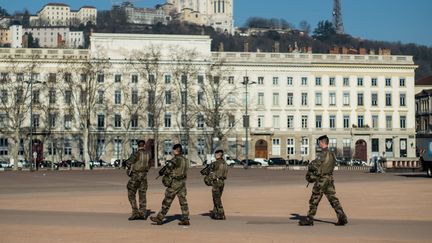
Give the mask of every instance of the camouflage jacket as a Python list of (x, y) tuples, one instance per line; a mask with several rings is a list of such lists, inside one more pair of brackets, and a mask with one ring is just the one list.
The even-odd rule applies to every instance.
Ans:
[(147, 172), (149, 168), (148, 161), (149, 163), (149, 156), (145, 149), (141, 148), (131, 155), (129, 159), (127, 159), (126, 164), (126, 166), (130, 168), (131, 172)]
[(215, 160), (217, 161), (212, 162), (210, 168), (211, 168), (211, 172), (210, 173), (214, 174), (215, 179), (221, 179), (225, 180), (227, 178), (228, 170), (228, 166), (225, 160), (221, 159)]

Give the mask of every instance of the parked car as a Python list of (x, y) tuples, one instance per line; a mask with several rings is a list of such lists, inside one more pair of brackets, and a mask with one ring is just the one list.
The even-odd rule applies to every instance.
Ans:
[(11, 164), (10, 166), (9, 162), (5, 161), (0, 161), (0, 168), (11, 168)]
[(268, 166), (270, 161), (266, 159), (262, 158), (255, 158), (254, 161), (257, 162), (262, 166)]
[(55, 169), (59, 168), (58, 167), (58, 163), (54, 163), (53, 165), (53, 162), (48, 160), (45, 160), (41, 161), (38, 165), (38, 167), (42, 169), (45, 168), (49, 168), (53, 167)]
[(349, 165), (349, 160), (348, 160), (344, 158), (338, 158), (337, 156), (336, 161), (337, 166), (345, 166)]
[(286, 160), (286, 164), (291, 165), (301, 165), (306, 164), (306, 162), (301, 160), (295, 159), (288, 159), (290, 160)]
[[(17, 163), (18, 167), (18, 169), (27, 168), (29, 168), (30, 167), (30, 163), (26, 160), (22, 159), (19, 159)], [(11, 164), (11, 168), (14, 168), (15, 164)]]
[(88, 163), (90, 163), (90, 166), (95, 167), (108, 167), (112, 166), (112, 165), (101, 159), (97, 160), (92, 160)]
[[(262, 165), (260, 163), (255, 161), (251, 159), (248, 159), (247, 161), (247, 165), (249, 166), (256, 165), (260, 165), (258, 166)], [(242, 166), (243, 165), (246, 165), (246, 159), (245, 159), (241, 161)]]
[(84, 167), (85, 165), (85, 163), (81, 161), (75, 160), (64, 160), (58, 163), (59, 167)]
[(354, 159), (350, 161), (350, 165), (355, 166), (366, 166), (367, 164), (366, 162), (359, 159)]
[(287, 165), (286, 160), (280, 157), (273, 157), (275, 158), (270, 158), (269, 166), (270, 165), (282, 165), (286, 166)]

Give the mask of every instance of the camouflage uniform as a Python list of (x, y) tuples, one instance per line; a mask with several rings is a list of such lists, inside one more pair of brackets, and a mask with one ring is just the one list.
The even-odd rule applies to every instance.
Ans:
[(225, 215), (222, 203), (221, 197), (223, 192), (224, 186), (224, 181), (226, 180), (228, 171), (228, 166), (225, 160), (221, 159), (216, 160), (218, 161), (213, 162), (210, 166), (210, 172), (209, 176), (210, 176), (213, 182), (212, 185), (212, 194), (214, 207), (212, 211), (211, 212), (211, 217), (214, 219), (225, 219)]
[(321, 150), (322, 151), (312, 163), (315, 163), (317, 166), (317, 178), (314, 184), (311, 197), (309, 201), (309, 211), (306, 220), (299, 223), (302, 225), (313, 225), (313, 218), (316, 214), (318, 205), (324, 193), (338, 216), (338, 225), (343, 225), (347, 223), (346, 216), (340, 203), (338, 199), (335, 194), (336, 194), (334, 183), (333, 174), (334, 169), (336, 160), (335, 159), (335, 155), (326, 148)]
[[(147, 173), (149, 168), (148, 163), (149, 157), (147, 152), (143, 148), (139, 148), (137, 152), (131, 155), (129, 159), (126, 161), (126, 165), (128, 168), (128, 174), (130, 178), (127, 184), (128, 193), (128, 197), (130, 204), (132, 208), (132, 216), (128, 219), (132, 220), (137, 219), (146, 219), (146, 192), (148, 188), (147, 179)], [(136, 195), (137, 191), (139, 196), (139, 208), (136, 200)]]
[(159, 222), (163, 220), (167, 213), (176, 195), (178, 197), (182, 214), (182, 221), (189, 221), (189, 210), (187, 201), (186, 197), (187, 193), (186, 187), (186, 183), (188, 164), (187, 159), (180, 155), (176, 155), (172, 160), (173, 167), (167, 176), (169, 176), (173, 179), (171, 185), (167, 187), (165, 193), (165, 197), (162, 202), (162, 207), (156, 217)]

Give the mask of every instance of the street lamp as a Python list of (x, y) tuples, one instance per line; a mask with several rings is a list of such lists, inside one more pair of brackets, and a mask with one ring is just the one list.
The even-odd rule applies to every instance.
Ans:
[(250, 120), (248, 114), (248, 85), (252, 84), (256, 84), (256, 82), (252, 81), (253, 82), (249, 82), (249, 77), (245, 76), (243, 81), (242, 83), (245, 87), (246, 94), (245, 97), (245, 114), (243, 118), (243, 124), (245, 128), (245, 157), (246, 161), (244, 167), (246, 170), (248, 167), (248, 143), (248, 132), (249, 124)]
[(28, 81), (23, 81), (26, 83), (30, 86), (30, 116), (29, 133), (29, 137), (30, 141), (29, 142), (29, 154), (28, 158), (30, 159), (30, 171), (33, 171), (33, 157), (38, 157), (33, 155), (33, 148), (32, 150), (33, 142), (33, 137), (32, 139), (33, 133), (33, 112), (32, 108), (33, 102), (33, 84), (43, 83), (41, 81), (35, 80), (34, 79), (33, 74), (30, 75), (30, 80)]

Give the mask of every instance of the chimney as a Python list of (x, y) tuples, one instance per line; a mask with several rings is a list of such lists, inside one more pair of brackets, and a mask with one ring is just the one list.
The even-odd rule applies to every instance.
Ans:
[(249, 52), (249, 44), (246, 40), (244, 43), (244, 52)]
[(280, 45), (279, 41), (275, 41), (273, 48), (273, 52), (278, 53), (280, 52)]
[(221, 52), (224, 52), (224, 46), (223, 42), (220, 42), (219, 45), (218, 49), (220, 53)]

